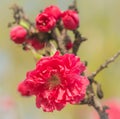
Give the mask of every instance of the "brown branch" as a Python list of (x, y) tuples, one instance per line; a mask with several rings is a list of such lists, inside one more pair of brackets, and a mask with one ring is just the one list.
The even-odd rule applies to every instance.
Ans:
[(74, 0), (72, 4), (72, 5), (69, 6), (69, 10), (70, 9), (74, 10), (78, 12), (77, 6), (77, 2), (78, 1)]
[[(79, 48), (82, 42), (87, 40), (87, 39), (81, 36), (80, 32), (76, 29), (77, 30), (73, 30), (73, 33), (75, 37), (75, 40), (74, 40), (72, 52), (76, 55)], [(73, 0), (73, 2), (69, 7), (69, 9), (75, 10), (78, 14), (79, 12), (77, 8), (77, 1), (75, 0)], [(79, 27), (79, 26), (78, 25), (78, 27)]]
[(99, 73), (104, 69), (108, 67), (108, 65), (116, 60), (116, 57), (117, 59), (120, 54), (120, 50), (119, 52), (117, 52), (114, 56), (109, 59), (103, 64), (94, 72), (89, 76), (87, 76), (91, 79), (92, 79)]
[[(90, 85), (88, 86), (86, 94), (87, 94), (87, 98), (82, 101), (81, 104), (87, 104), (93, 106), (94, 108), (97, 112), (100, 118), (101, 119), (108, 119), (108, 114), (107, 116), (106, 110), (107, 108), (106, 107), (101, 105), (97, 99), (96, 100), (95, 93), (93, 87), (93, 83), (97, 85), (97, 96), (101, 99), (103, 97), (103, 93), (101, 87), (101, 86), (98, 82), (94, 80), (94, 77), (88, 77), (89, 81), (90, 81)], [(73, 31), (75, 38), (73, 45), (73, 49), (72, 52), (76, 55), (78, 51), (78, 49), (79, 49), (82, 42), (87, 40), (86, 38), (82, 37), (79, 31), (77, 30), (75, 30)], [(77, 3), (76, 5), (76, 0), (74, 0), (73, 5), (70, 6), (69, 9), (73, 9), (77, 11), (78, 13), (77, 5), (76, 7)]]
[(35, 28), (34, 27), (34, 23), (33, 23), (29, 20), (25, 14), (23, 9), (21, 8), (23, 7), (20, 7), (16, 4), (13, 5), (9, 8), (13, 10), (13, 17), (15, 21), (13, 21), (13, 22), (8, 24), (8, 27), (12, 26), (10, 25), (17, 23), (15, 24), (19, 24), (21, 19), (22, 19), (27, 22), (30, 26), (31, 27)]
[(80, 104), (84, 105), (82, 104), (88, 104), (88, 105), (93, 107), (97, 112), (100, 118), (101, 119), (108, 119), (108, 114), (106, 113), (106, 109), (108, 109), (108, 107), (104, 106), (102, 106), (100, 102), (99, 103), (98, 99), (96, 99), (92, 84), (92, 83), (88, 86), (87, 91), (87, 99), (86, 97), (83, 101), (82, 100)]
[(62, 29), (60, 36), (58, 36), (54, 28), (51, 33), (51, 37), (54, 39), (57, 44), (59, 51), (60, 49), (61, 54), (63, 54), (67, 53), (67, 51), (65, 47), (64, 40), (66, 36), (66, 29)]
[(73, 43), (73, 48), (72, 52), (76, 55), (79, 48), (82, 42), (86, 41), (87, 39), (81, 36), (81, 35), (78, 30), (74, 30), (73, 32), (75, 36), (75, 39)]
[(108, 116), (105, 110), (108, 108), (106, 106), (102, 106), (95, 97), (95, 93), (93, 89), (93, 83), (96, 84), (97, 88), (96, 92), (99, 99), (103, 98), (103, 93), (101, 87), (101, 86), (98, 82), (94, 80), (95, 76), (99, 73), (104, 69), (108, 67), (108, 65), (116, 60), (116, 57), (117, 59), (120, 54), (120, 50), (119, 52), (117, 52), (114, 56), (109, 59), (103, 64), (94, 72), (89, 76), (88, 75), (89, 82), (90, 80), (90, 85), (88, 87), (87, 92), (87, 96), (89, 96), (80, 103), (85, 104), (87, 104), (93, 106), (96, 111), (98, 112), (100, 119), (108, 119)]
[(106, 106), (102, 106), (98, 100), (94, 97), (92, 97), (91, 100), (87, 99), (85, 99), (80, 103), (81, 105), (88, 104), (88, 105), (93, 107), (97, 112), (100, 118), (101, 119), (108, 119), (108, 114), (106, 112), (107, 108), (108, 109), (110, 108)]

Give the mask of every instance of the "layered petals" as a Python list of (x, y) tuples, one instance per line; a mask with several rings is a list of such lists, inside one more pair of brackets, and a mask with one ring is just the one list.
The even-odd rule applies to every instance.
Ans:
[(54, 28), (54, 27), (56, 23), (56, 21), (54, 17), (49, 15), (44, 12), (43, 12), (39, 14), (38, 14), (36, 18), (36, 28), (41, 32), (47, 32)]
[(10, 31), (10, 37), (12, 41), (18, 44), (21, 44), (25, 41), (27, 33), (27, 30), (21, 26), (18, 25), (18, 26), (13, 27)]
[(44, 12), (50, 16), (52, 16), (57, 20), (59, 20), (61, 16), (61, 12), (59, 8), (56, 6), (54, 5), (52, 5), (50, 6), (46, 8), (45, 8)]
[(79, 23), (79, 17), (77, 12), (73, 10), (66, 10), (68, 11), (64, 11), (62, 14), (62, 18), (63, 24), (65, 28), (70, 30), (74, 30), (78, 27)]
[[(82, 100), (84, 99), (86, 91), (87, 86), (89, 83), (87, 77), (81, 75), (81, 74), (85, 69), (85, 65), (80, 60), (80, 58), (72, 54), (66, 54), (62, 56), (58, 53), (60, 52), (55, 52), (57, 53), (53, 56), (49, 57), (44, 57), (40, 59), (36, 65), (36, 67), (34, 70), (30, 71), (27, 73), (24, 85), (29, 89), (26, 90), (29, 90), (29, 93), (36, 96), (36, 106), (39, 108), (43, 108), (44, 111), (50, 112), (56, 110), (60, 110), (68, 103), (73, 104), (78, 103)], [(22, 93), (20, 94), (23, 94), (22, 90), (18, 90)]]

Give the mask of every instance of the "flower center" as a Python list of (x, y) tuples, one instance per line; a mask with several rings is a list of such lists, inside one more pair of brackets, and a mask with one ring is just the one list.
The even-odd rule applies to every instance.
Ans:
[(48, 82), (49, 88), (50, 89), (52, 89), (60, 84), (60, 77), (59, 79), (58, 75), (55, 75), (51, 76), (51, 77)]

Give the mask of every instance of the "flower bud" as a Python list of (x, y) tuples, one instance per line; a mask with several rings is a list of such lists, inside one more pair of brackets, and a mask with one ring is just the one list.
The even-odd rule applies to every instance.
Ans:
[(73, 47), (73, 43), (70, 41), (68, 41), (65, 46), (67, 50), (69, 50)]
[(22, 82), (18, 85), (18, 90), (21, 94), (23, 96), (30, 96), (31, 95), (30, 92), (26, 86), (24, 81)]
[(36, 28), (41, 32), (47, 32), (54, 28), (54, 27), (56, 23), (56, 22), (55, 18), (49, 15), (44, 12), (39, 14), (38, 14), (36, 18)]
[(60, 10), (57, 6), (52, 5), (48, 7), (43, 11), (50, 16), (53, 16), (57, 21), (59, 19), (61, 15), (61, 11)]
[(18, 44), (20, 44), (24, 42), (25, 40), (25, 38), (27, 34), (27, 30), (21, 26), (17, 26), (13, 27), (10, 31), (10, 36), (11, 40)]
[(68, 10), (62, 13), (62, 18), (63, 24), (65, 28), (70, 30), (74, 30), (78, 27), (79, 23), (79, 17), (77, 12), (73, 10)]
[(27, 44), (31, 45), (35, 50), (39, 50), (43, 48), (45, 44), (46, 43), (41, 43), (41, 42), (37, 40), (39, 39), (34, 38), (32, 39), (28, 39), (24, 42)]

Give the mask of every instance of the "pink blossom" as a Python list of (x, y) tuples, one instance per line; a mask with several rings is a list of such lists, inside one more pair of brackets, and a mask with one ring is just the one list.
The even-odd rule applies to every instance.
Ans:
[(26, 38), (27, 33), (26, 29), (21, 26), (17, 26), (13, 27), (10, 31), (10, 36), (11, 40), (18, 44), (20, 44), (24, 42), (25, 40), (25, 36)]
[[(108, 109), (106, 111), (108, 115), (108, 118), (111, 119), (120, 119), (120, 102), (119, 102), (115, 100), (109, 100), (105, 102), (104, 101), (104, 105), (108, 106)], [(100, 119), (96, 113), (95, 112), (93, 116), (96, 118), (94, 119)]]
[(62, 13), (62, 18), (63, 24), (65, 28), (70, 30), (74, 30), (78, 27), (79, 23), (79, 17), (77, 12), (73, 10), (68, 10)]
[(78, 57), (73, 54), (65, 54), (62, 56), (58, 53), (60, 52), (55, 52), (57, 53), (53, 56), (49, 57), (44, 57), (40, 59), (36, 65), (36, 68), (33, 70), (28, 72), (24, 81), (23, 86), (27, 87), (22, 90), (19, 90), (19, 92), (23, 95), (24, 92), (29, 91), (29, 94), (37, 96), (36, 97), (36, 105), (38, 108), (42, 107), (44, 111), (51, 112), (54, 110), (61, 110), (67, 103), (74, 104), (78, 103), (85, 98), (86, 88), (89, 83), (87, 77), (81, 75), (81, 74), (85, 69), (86, 68), (84, 64), (84, 63), (81, 62), (79, 57)]
[(56, 6), (54, 5), (52, 5), (50, 6), (46, 8), (45, 8), (44, 12), (50, 16), (52, 16), (57, 20), (61, 17), (61, 13), (60, 9)]
[(36, 28), (41, 32), (47, 32), (54, 28), (54, 27), (56, 23), (56, 21), (54, 17), (45, 13), (46, 12), (41, 12), (43, 13), (38, 14), (36, 18)]

